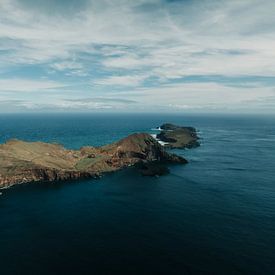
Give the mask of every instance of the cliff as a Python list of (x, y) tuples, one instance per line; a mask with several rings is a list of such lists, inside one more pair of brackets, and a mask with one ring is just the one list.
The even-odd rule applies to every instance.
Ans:
[(149, 134), (143, 133), (131, 135), (119, 141), (112, 144), (100, 147), (84, 147), (79, 150), (66, 150), (62, 145), (39, 142), (26, 142), (18, 140), (11, 140), (0, 146), (0, 188), (5, 188), (14, 185), (24, 183), (46, 181), (55, 181), (98, 177), (103, 173), (114, 171), (130, 166), (138, 164), (142, 164), (144, 175), (155, 175), (163, 173), (163, 168), (159, 169), (151, 165), (155, 163), (188, 163), (185, 159), (179, 156), (166, 152), (162, 146), (153, 138)]

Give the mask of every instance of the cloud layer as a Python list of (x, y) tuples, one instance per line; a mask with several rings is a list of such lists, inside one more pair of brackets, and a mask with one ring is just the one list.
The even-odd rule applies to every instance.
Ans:
[(128, 102), (134, 102), (136, 111), (164, 110), (171, 111), (205, 111), (214, 110), (270, 112), (275, 111), (275, 64), (275, 32), (274, 1), (247, 0), (237, 1), (197, 1), (139, 0), (135, 1), (119, 0), (77, 0), (60, 1), (54, 0), (2, 0), (0, 4), (0, 103), (6, 106), (4, 111), (35, 110), (96, 110), (100, 109), (117, 110), (132, 110), (132, 105)]

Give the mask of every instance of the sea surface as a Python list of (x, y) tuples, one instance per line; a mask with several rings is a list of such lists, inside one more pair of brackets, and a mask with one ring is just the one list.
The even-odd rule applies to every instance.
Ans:
[(143, 132), (156, 133), (151, 129), (165, 122), (197, 127), (201, 140), (201, 147), (189, 150), (174, 150), (174, 152), (184, 156), (190, 161), (187, 165), (170, 166), (171, 174), (160, 177), (142, 177), (133, 168), (106, 175), (99, 180), (86, 180), (49, 184), (34, 184), (16, 187), (1, 191), (0, 202), (0, 275), (27, 274), (49, 275), (57, 274), (275, 274), (275, 117), (268, 116), (208, 115), (120, 114), (93, 114), (5, 115), (1, 114), (0, 119), (0, 144), (12, 138), (34, 141), (58, 142), (69, 148), (79, 148), (85, 145), (97, 146), (112, 142), (134, 132)]

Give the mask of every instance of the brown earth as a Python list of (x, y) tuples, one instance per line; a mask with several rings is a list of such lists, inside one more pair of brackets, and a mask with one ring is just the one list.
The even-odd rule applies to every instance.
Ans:
[[(32, 182), (69, 180), (73, 179), (98, 177), (103, 173), (114, 171), (137, 164), (160, 163), (188, 163), (185, 159), (179, 156), (166, 152), (162, 146), (153, 138), (148, 134), (142, 132), (137, 134), (133, 134), (115, 143), (100, 147), (83, 147), (79, 150), (66, 150), (62, 145), (39, 142), (27, 142), (19, 140), (11, 140), (0, 146), (0, 188), (6, 188), (13, 185)], [(154, 168), (149, 174), (158, 174), (158, 169)]]

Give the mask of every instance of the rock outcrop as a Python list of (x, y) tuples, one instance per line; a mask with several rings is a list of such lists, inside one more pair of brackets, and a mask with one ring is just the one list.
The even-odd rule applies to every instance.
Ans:
[(162, 174), (165, 169), (152, 168), (155, 163), (188, 163), (185, 159), (177, 155), (168, 153), (157, 141), (148, 134), (144, 133), (140, 133), (131, 135), (115, 143), (100, 147), (84, 147), (79, 150), (66, 150), (62, 145), (39, 142), (26, 142), (18, 140), (11, 140), (4, 144), (0, 145), (0, 188), (4, 188), (23, 183), (49, 181), (72, 180), (82, 178), (94, 178), (98, 177), (103, 173), (114, 171), (130, 166), (141, 164), (145, 167), (149, 167), (144, 175), (149, 174)]
[(192, 148), (197, 147), (200, 145), (198, 141), (199, 137), (197, 135), (196, 129), (192, 127), (185, 127), (174, 125), (175, 124), (166, 123), (159, 127), (161, 131), (156, 137), (161, 141), (165, 143), (164, 146), (170, 148)]

